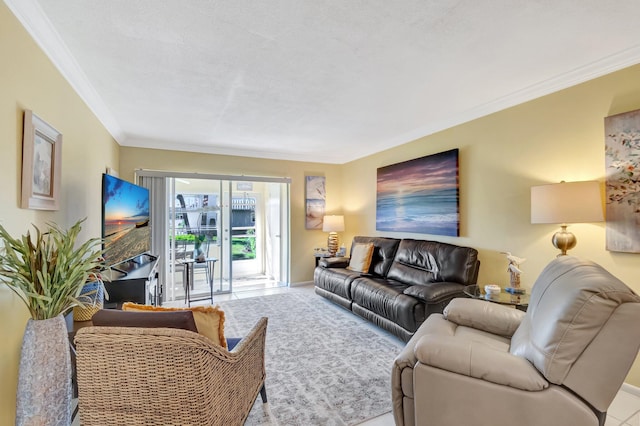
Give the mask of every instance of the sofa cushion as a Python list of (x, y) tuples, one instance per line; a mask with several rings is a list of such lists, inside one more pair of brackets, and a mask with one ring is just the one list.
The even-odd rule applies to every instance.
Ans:
[(408, 287), (406, 284), (377, 277), (359, 277), (352, 282), (351, 289), (351, 296), (353, 303), (361, 307), (393, 322), (399, 325), (410, 332), (414, 332), (417, 328), (425, 319), (425, 304), (416, 298), (403, 294), (404, 290)]
[(314, 271), (314, 286), (330, 292), (339, 296), (347, 300), (351, 300), (350, 291), (351, 282), (356, 278), (360, 276), (360, 273), (349, 270), (345, 268), (331, 268), (317, 267)]
[(428, 284), (419, 284), (408, 287), (404, 290), (404, 294), (415, 297), (427, 303), (438, 303), (443, 300), (450, 299), (455, 296), (464, 296), (463, 290), (465, 286), (457, 283), (443, 282), (435, 282)]
[(142, 305), (130, 302), (125, 302), (122, 307), (122, 310), (127, 311), (159, 312), (166, 311), (191, 311), (199, 334), (206, 336), (214, 343), (226, 349), (227, 345), (224, 335), (224, 324), (225, 318), (224, 313), (219, 307), (207, 306), (201, 306), (185, 308), (171, 308), (146, 305)]
[(400, 243), (394, 259), (387, 275), (388, 278), (403, 282), (411, 285), (435, 282), (453, 282), (468, 285), (476, 283), (479, 266), (476, 249), (433, 241), (403, 239)]
[(354, 243), (351, 252), (351, 257), (347, 269), (358, 272), (368, 273), (371, 262), (374, 249), (373, 243)]
[(371, 262), (368, 273), (380, 276), (386, 276), (400, 243), (399, 239), (380, 237), (355, 236), (353, 240), (351, 251), (353, 251), (353, 245), (360, 243), (373, 243), (374, 249)]
[(113, 309), (101, 309), (92, 316), (92, 325), (97, 326), (128, 327), (153, 328), (174, 328), (198, 332), (193, 315), (192, 311), (165, 311), (151, 312), (125, 311)]

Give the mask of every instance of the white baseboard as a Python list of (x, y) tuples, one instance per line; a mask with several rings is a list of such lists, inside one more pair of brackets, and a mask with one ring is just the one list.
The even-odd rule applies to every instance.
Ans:
[(629, 384), (625, 382), (622, 386), (621, 390), (636, 396), (640, 397), (640, 388), (636, 386)]
[(313, 285), (313, 281), (304, 281), (302, 282), (290, 283), (290, 287), (297, 287)]

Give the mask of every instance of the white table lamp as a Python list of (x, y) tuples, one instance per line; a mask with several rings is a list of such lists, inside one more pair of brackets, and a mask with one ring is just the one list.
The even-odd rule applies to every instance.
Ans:
[(560, 255), (566, 255), (568, 250), (574, 248), (577, 241), (575, 236), (567, 230), (567, 223), (587, 223), (600, 222), (604, 220), (600, 185), (597, 181), (567, 182), (537, 186), (531, 188), (531, 224), (561, 224), (561, 229), (551, 238), (555, 247), (562, 251)]

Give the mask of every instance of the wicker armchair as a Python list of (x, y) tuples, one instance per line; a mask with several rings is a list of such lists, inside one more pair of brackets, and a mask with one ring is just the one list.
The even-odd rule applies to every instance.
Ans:
[(194, 332), (180, 329), (115, 327), (87, 327), (79, 330), (75, 338), (77, 354), (77, 374), (80, 421), (83, 426), (100, 425), (243, 425), (259, 392), (263, 391), (265, 377), (264, 354), (267, 318), (262, 318), (230, 352), (214, 344), (206, 338)]

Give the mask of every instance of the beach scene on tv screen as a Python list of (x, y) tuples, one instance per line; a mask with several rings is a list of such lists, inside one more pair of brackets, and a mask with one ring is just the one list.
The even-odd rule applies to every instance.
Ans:
[(103, 235), (105, 242), (105, 252), (104, 256), (107, 264), (112, 265), (150, 250), (149, 201), (149, 193), (147, 189), (105, 174), (103, 193), (104, 213)]

